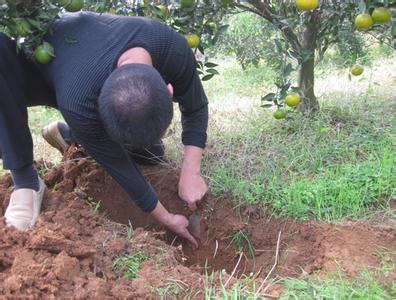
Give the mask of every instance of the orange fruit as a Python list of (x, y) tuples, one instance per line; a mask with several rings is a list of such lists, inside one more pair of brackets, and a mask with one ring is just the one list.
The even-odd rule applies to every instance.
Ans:
[(188, 35), (185, 35), (186, 40), (187, 38), (187, 42), (191, 49), (192, 48), (197, 48), (199, 46), (200, 42), (200, 37), (198, 35), (194, 34), (187, 34)]
[(355, 19), (355, 24), (357, 28), (366, 30), (371, 28), (372, 27), (374, 23), (372, 17), (368, 14), (364, 13), (366, 14), (359, 14)]
[(357, 76), (361, 75), (363, 73), (364, 69), (361, 65), (356, 64), (351, 67), (350, 71), (352, 75)]
[(319, 5), (319, 1), (317, 0), (296, 0), (296, 5), (298, 9), (303, 10), (312, 10), (316, 9)]
[(286, 118), (286, 111), (283, 109), (277, 109), (279, 110), (275, 111), (274, 115), (273, 113), (274, 118), (278, 120)]
[(390, 21), (391, 19), (391, 14), (390, 10), (384, 7), (375, 8), (371, 15), (374, 22), (377, 23), (386, 23)]
[(290, 107), (295, 107), (299, 105), (301, 101), (301, 98), (299, 94), (297, 93), (291, 93), (286, 96), (285, 103)]
[(65, 10), (69, 12), (76, 12), (82, 9), (84, 5), (84, 0), (69, 0), (65, 6)]
[(45, 42), (44, 43), (37, 47), (34, 53), (35, 57), (38, 62), (42, 64), (46, 64), (50, 62), (55, 55), (54, 54), (54, 49), (49, 43)]

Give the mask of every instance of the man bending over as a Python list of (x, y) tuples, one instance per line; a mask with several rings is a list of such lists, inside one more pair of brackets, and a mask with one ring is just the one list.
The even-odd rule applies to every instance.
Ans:
[[(157, 220), (179, 235), (197, 246), (197, 242), (187, 230), (188, 222), (184, 216), (171, 214), (162, 205), (155, 192), (142, 176), (134, 163), (156, 163), (165, 155), (161, 140), (173, 117), (173, 108), (172, 99), (178, 103), (182, 114), (182, 141), (184, 145), (184, 159), (179, 184), (179, 195), (193, 210), (207, 191), (207, 186), (201, 176), (200, 167), (203, 150), (205, 146), (208, 117), (207, 99), (196, 71), (196, 63), (195, 58), (184, 37), (162, 23), (147, 18), (88, 13), (65, 14), (53, 25), (53, 35), (48, 35), (46, 39), (55, 49), (56, 57), (51, 63), (39, 67), (41, 73), (56, 95), (56, 105), (64, 117), (66, 123), (58, 122), (45, 128), (43, 134), (47, 141), (63, 151), (69, 142), (75, 141), (82, 145), (95, 160), (103, 166), (122, 187), (142, 210), (149, 213)], [(21, 208), (13, 210), (11, 204), (6, 213), (6, 222), (23, 230), (32, 226), (32, 222), (21, 221)], [(23, 207), (23, 219), (28, 221), (30, 215), (34, 216), (37, 208), (34, 204), (33, 208)], [(8, 137), (0, 137), (0, 149), (13, 138), (12, 128), (7, 128)], [(25, 159), (27, 165), (31, 163), (30, 157)], [(22, 123), (27, 121), (23, 119), (14, 121)], [(8, 155), (3, 150), (3, 159)]]

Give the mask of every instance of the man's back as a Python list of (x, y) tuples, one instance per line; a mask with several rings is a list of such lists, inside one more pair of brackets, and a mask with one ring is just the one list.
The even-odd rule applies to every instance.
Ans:
[(185, 70), (178, 70), (177, 66), (168, 66), (168, 56), (173, 55), (186, 56), (186, 51), (191, 51), (185, 47), (184, 37), (158, 21), (140, 17), (128, 17), (106, 14), (101, 15), (92, 13), (77, 13), (73, 14), (66, 14), (54, 24), (53, 33), (45, 39), (54, 46), (56, 58), (48, 65), (42, 66), (41, 69), (49, 82), (56, 90), (58, 106), (62, 109), (83, 112), (91, 116), (96, 114), (96, 101), (104, 82), (116, 67), (119, 56), (128, 49), (136, 47), (142, 47), (150, 53), (154, 66), (168, 82), (175, 81), (177, 76)]

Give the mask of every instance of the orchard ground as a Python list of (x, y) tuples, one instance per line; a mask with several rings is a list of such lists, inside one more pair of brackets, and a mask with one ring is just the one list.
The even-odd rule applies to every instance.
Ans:
[[(209, 141), (202, 169), (212, 189), (198, 211), (202, 221), (200, 250), (194, 252), (183, 242), (161, 228), (131, 205), (124, 194), (102, 169), (79, 149), (72, 147), (64, 159), (40, 138), (41, 126), (61, 117), (56, 111), (44, 108), (30, 108), (30, 118), (39, 170), (51, 190), (36, 228), (29, 233), (19, 233), (4, 227), (4, 219), (0, 220), (0, 294), (14, 296), (99, 297), (216, 298), (225, 298), (280, 296), (286, 299), (346, 298), (363, 299), (392, 299), (396, 297), (396, 229), (394, 136), (396, 93), (396, 59), (376, 59), (370, 67), (366, 67), (362, 76), (348, 79), (348, 69), (321, 68), (318, 73), (316, 89), (322, 108), (316, 118), (308, 119), (291, 112), (286, 120), (278, 121), (272, 118), (273, 111), (260, 108), (260, 97), (270, 91), (274, 74), (264, 66), (243, 72), (232, 59), (222, 61), (219, 75), (205, 85), (210, 102)], [(180, 125), (178, 114), (165, 139), (169, 162), (160, 167), (141, 169), (154, 186), (164, 204), (174, 212), (188, 213), (177, 195), (177, 176), (181, 161)], [(5, 175), (0, 182), (0, 216), (4, 211), (12, 188), (9, 175)]]

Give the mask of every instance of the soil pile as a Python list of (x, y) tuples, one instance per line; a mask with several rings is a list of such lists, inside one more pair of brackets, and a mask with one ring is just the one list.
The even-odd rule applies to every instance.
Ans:
[[(127, 196), (105, 171), (84, 154), (81, 149), (71, 148), (60, 166), (46, 169), (44, 179), (50, 190), (37, 225), (33, 230), (23, 233), (4, 226), (4, 218), (0, 217), (0, 295), (15, 296), (45, 296), (90, 298), (117, 297), (158, 297), (159, 291), (174, 283), (186, 294), (194, 295), (198, 298), (203, 298), (204, 278), (201, 274), (206, 270), (224, 270), (237, 276), (253, 272), (257, 278), (265, 277), (273, 265), (275, 254), (279, 253), (278, 265), (274, 273), (283, 276), (301, 276), (302, 270), (308, 273), (319, 271), (324, 274), (337, 270), (341, 266), (348, 275), (355, 276), (364, 268), (377, 267), (383, 262), (379, 250), (384, 249), (396, 249), (396, 236), (395, 223), (388, 221), (375, 224), (369, 222), (349, 223), (339, 225), (302, 222), (291, 219), (276, 219), (267, 217), (263, 208), (255, 207), (242, 207), (234, 208), (231, 200), (218, 198), (208, 195), (198, 210), (201, 220), (201, 231), (200, 248), (193, 252), (189, 245), (172, 234), (134, 206)], [(161, 167), (142, 168), (142, 172), (156, 190), (162, 203), (172, 212), (186, 215), (190, 213), (177, 194), (178, 177), (176, 171)], [(119, 270), (113, 267), (117, 258), (139, 252), (150, 258), (143, 263), (138, 278), (128, 279), (123, 277), (124, 269)], [(5, 176), (0, 181), (0, 216), (4, 213), (12, 188), (10, 176)], [(394, 269), (384, 280), (395, 280), (396, 276)], [(121, 224), (130, 224), (134, 229), (132, 234), (129, 226)]]

